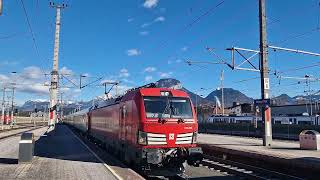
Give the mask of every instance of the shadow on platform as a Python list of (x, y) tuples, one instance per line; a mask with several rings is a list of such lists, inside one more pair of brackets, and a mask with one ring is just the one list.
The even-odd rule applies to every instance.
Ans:
[(0, 164), (18, 164), (18, 159), (10, 158), (0, 158)]
[(263, 145), (257, 144), (253, 144), (245, 143), (241, 144), (235, 143), (211, 143), (207, 145), (220, 146), (218, 145), (228, 146), (261, 146)]
[[(41, 136), (35, 143), (35, 156), (56, 159), (66, 160), (71, 161), (90, 162), (97, 163), (102, 163), (74, 136), (78, 136), (73, 133), (71, 129), (65, 125), (59, 125), (56, 126), (55, 130), (45, 134), (47, 136)], [(115, 166), (124, 168), (128, 168), (124, 164), (120, 163), (114, 156), (109, 154), (105, 151), (99, 148), (95, 144), (90, 144), (84, 143), (92, 150), (107, 164), (111, 166)]]
[(234, 178), (234, 180), (238, 179), (236, 180), (240, 179), (235, 177), (229, 176), (212, 176), (210, 177), (199, 177), (189, 178), (187, 179), (194, 180), (233, 180)]
[(298, 147), (273, 147), (270, 149), (283, 150), (298, 150), (300, 151), (303, 150)]
[(57, 159), (74, 161), (91, 162), (100, 163), (88, 149), (84, 146), (79, 141), (66, 126), (62, 125), (57, 125), (54, 131), (44, 134), (47, 136), (41, 136), (35, 143), (35, 156)]

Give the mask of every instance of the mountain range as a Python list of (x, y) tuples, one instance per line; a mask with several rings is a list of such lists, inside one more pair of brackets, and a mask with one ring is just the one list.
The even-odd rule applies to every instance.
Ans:
[[(184, 87), (180, 81), (172, 78), (168, 78), (164, 79), (161, 79), (155, 83), (157, 87), (164, 87), (169, 88), (180, 89), (188, 93), (194, 105), (205, 104), (215, 104), (217, 97), (221, 102), (221, 89), (215, 90), (210, 93), (205, 97), (200, 96), (191, 91)], [(224, 101), (225, 107), (229, 107), (233, 105), (234, 102), (243, 103), (253, 103), (253, 99), (247, 96), (241, 92), (232, 88), (224, 88)], [(300, 96), (291, 97), (286, 94), (282, 94), (279, 96), (271, 98), (272, 105), (285, 105), (306, 103), (310, 97)], [(35, 108), (40, 111), (46, 110), (50, 102), (36, 101), (26, 101), (22, 106), (17, 108), (21, 111), (34, 111)], [(78, 107), (81, 106), (81, 109), (89, 107), (92, 105), (92, 100), (88, 101), (73, 103), (69, 103), (63, 107), (65, 112), (69, 112)], [(315, 94), (311, 96), (312, 99), (316, 99), (320, 100), (320, 90), (319, 93), (315, 93)]]

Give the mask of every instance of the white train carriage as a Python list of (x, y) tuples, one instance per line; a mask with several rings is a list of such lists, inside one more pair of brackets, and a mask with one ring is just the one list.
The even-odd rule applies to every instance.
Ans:
[(314, 116), (278, 116), (276, 117), (272, 117), (272, 120), (274, 124), (291, 124), (304, 125), (302, 124), (316, 125), (317, 123), (317, 118)]
[[(253, 116), (210, 116), (207, 121), (209, 123), (217, 122), (234, 123), (253, 123), (254, 119), (255, 120)], [(260, 119), (258, 118), (258, 120), (262, 120)]]
[[(271, 118), (273, 124), (291, 124), (302, 125), (306, 124), (313, 125), (320, 125), (320, 118), (317, 116), (276, 116)], [(257, 118), (257, 121), (261, 121), (262, 119), (261, 117), (249, 116), (220, 116), (212, 115), (214, 116), (211, 116), (207, 119), (207, 123), (221, 122), (230, 123), (254, 123), (254, 122)]]

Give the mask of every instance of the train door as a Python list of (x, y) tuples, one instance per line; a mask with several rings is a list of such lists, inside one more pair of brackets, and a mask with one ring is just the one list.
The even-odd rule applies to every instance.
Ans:
[(120, 114), (120, 139), (122, 142), (125, 141), (126, 137), (126, 124), (127, 112), (127, 108), (125, 104), (126, 103), (121, 103), (120, 106), (120, 112), (119, 110)]

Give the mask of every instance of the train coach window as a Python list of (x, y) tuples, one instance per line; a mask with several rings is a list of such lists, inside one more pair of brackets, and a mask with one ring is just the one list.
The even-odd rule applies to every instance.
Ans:
[(145, 97), (144, 99), (144, 103), (146, 115), (147, 118), (192, 118), (192, 110), (190, 100), (186, 98), (168, 97)]

